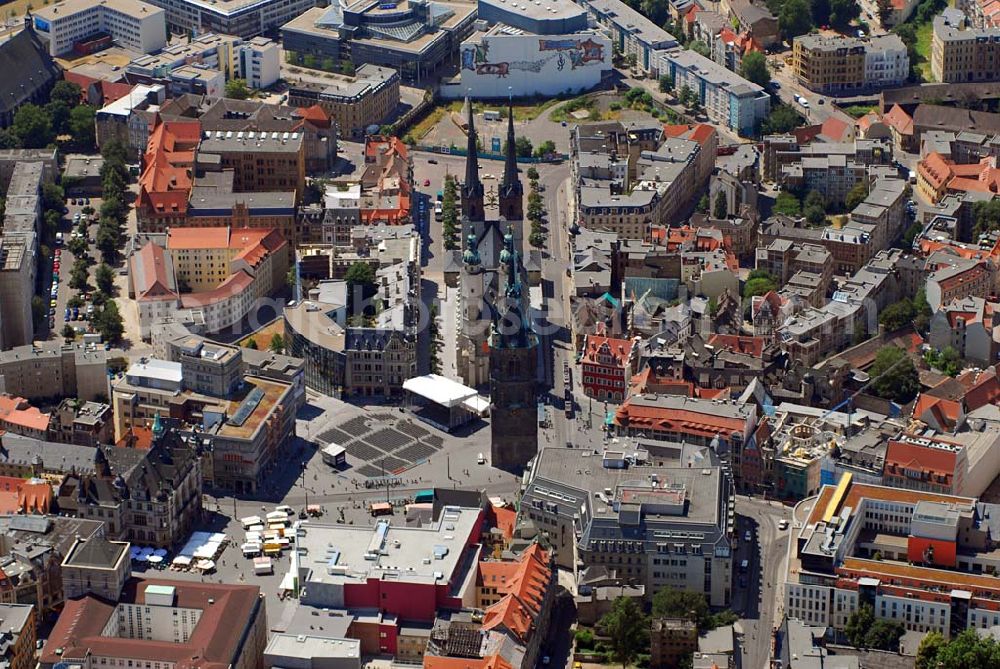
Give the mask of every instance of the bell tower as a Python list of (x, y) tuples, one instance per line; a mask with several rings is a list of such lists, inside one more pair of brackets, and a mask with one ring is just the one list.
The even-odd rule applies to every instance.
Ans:
[(479, 178), (478, 157), (478, 138), (474, 125), (474, 113), (471, 101), (466, 97), (466, 105), (468, 109), (468, 132), (467, 155), (465, 179), (461, 189), (461, 205), (463, 217), (469, 221), (478, 222), (485, 221), (484, 200), (484, 188)]
[(516, 140), (514, 130), (514, 117), (512, 100), (508, 109), (508, 124), (504, 172), (499, 194), (499, 200), (500, 216), (507, 221), (523, 221), (523, 187), (519, 178), (516, 156)]

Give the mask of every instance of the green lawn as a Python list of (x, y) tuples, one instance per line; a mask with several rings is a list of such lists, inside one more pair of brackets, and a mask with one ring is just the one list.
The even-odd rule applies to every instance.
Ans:
[(852, 105), (842, 109), (844, 112), (856, 119), (858, 119), (864, 116), (870, 112), (876, 110), (877, 106), (859, 105)]
[(916, 26), (916, 43), (914, 47), (921, 60), (915, 65), (925, 81), (933, 81), (930, 64), (932, 33), (933, 31), (931, 22), (927, 22)]

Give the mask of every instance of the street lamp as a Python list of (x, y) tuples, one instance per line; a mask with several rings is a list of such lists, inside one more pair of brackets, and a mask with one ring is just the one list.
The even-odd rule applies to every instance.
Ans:
[(308, 492), (306, 486), (306, 480), (305, 478), (307, 466), (307, 462), (302, 462), (302, 468), (301, 473), (303, 492), (304, 490), (306, 512), (308, 509)]

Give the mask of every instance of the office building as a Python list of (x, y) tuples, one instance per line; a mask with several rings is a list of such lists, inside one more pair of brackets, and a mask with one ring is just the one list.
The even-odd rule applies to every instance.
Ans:
[(133, 578), (128, 581), (119, 598), (111, 602), (92, 595), (68, 601), (42, 650), (39, 665), (43, 669), (50, 669), (63, 662), (77, 664), (86, 669), (95, 669), (99, 658), (114, 666), (125, 666), (128, 661), (143, 667), (146, 662), (166, 663), (177, 669), (255, 669), (261, 666), (263, 652), (267, 642), (266, 601), (258, 586)]
[[(585, 569), (599, 566), (611, 573), (616, 585), (643, 587), (648, 599), (660, 588), (668, 587), (704, 593), (712, 606), (726, 606), (731, 599), (733, 533), (735, 529), (735, 514), (730, 507), (733, 494), (732, 483), (720, 467), (710, 465), (708, 461), (691, 468), (680, 463), (673, 467), (644, 466), (626, 459), (626, 453), (607, 451), (601, 456), (585, 450), (543, 447), (525, 475), (519, 512), (520, 522), (533, 524), (550, 541), (556, 564), (570, 569), (579, 564)], [(657, 538), (672, 536), (670, 543)]]
[(815, 34), (796, 37), (793, 44), (793, 73), (800, 84), (811, 90), (826, 94), (838, 94), (863, 90), (876, 90), (880, 88), (897, 86), (906, 81), (909, 75), (909, 61), (906, 46), (898, 36), (893, 34), (865, 38), (845, 37), (829, 37)]
[(423, 82), (456, 57), (462, 42), (472, 34), (476, 17), (476, 5), (472, 2), (453, 2), (437, 4), (423, 0), (417, 0), (399, 4), (391, 8), (375, 3), (360, 3), (313, 8), (296, 17), (281, 27), (282, 48), (296, 60), (309, 56), (335, 63), (349, 62), (355, 66), (370, 65), (382, 66), (396, 70), (407, 82)]
[(93, 400), (99, 397), (108, 397), (108, 363), (114, 356), (122, 354), (119, 350), (106, 351), (102, 348), (91, 350), (80, 344), (68, 344), (52, 341), (33, 345), (29, 344), (0, 352), (0, 384), (7, 393), (31, 400), (58, 398), (72, 396), (84, 400)]
[(233, 192), (295, 192), (298, 198), (303, 197), (305, 189), (305, 165), (302, 134), (297, 132), (287, 133), (267, 132), (255, 133), (237, 133), (217, 131), (205, 133), (198, 150), (199, 160), (207, 160), (209, 156), (218, 156), (219, 170), (233, 170)]
[(975, 28), (968, 25), (964, 16), (953, 11), (947, 11), (933, 19), (933, 28), (930, 59), (932, 76), (937, 82), (950, 83), (996, 81), (1000, 76), (1000, 27)]
[(675, 90), (679, 90), (685, 86), (696, 93), (709, 118), (718, 123), (744, 136), (752, 136), (770, 110), (770, 97), (762, 87), (746, 80), (715, 62), (690, 50), (666, 52), (662, 57), (662, 72), (671, 76), (675, 83)]
[(165, 9), (167, 26), (172, 33), (188, 34), (218, 33), (248, 39), (276, 29), (315, 5), (315, 0), (223, 0), (207, 5), (197, 0), (154, 0), (152, 4)]
[(154, 5), (138, 0), (67, 0), (61, 3), (36, 8), (32, 13), (35, 29), (42, 40), (48, 43), (48, 50), (51, 56), (60, 56), (76, 50), (80, 51), (82, 45), (102, 35), (108, 35), (115, 44), (131, 51), (144, 54), (160, 50), (166, 45), (167, 34), (164, 10)]
[(357, 69), (354, 77), (332, 77), (330, 83), (322, 84), (297, 83), (288, 89), (288, 104), (306, 108), (318, 105), (326, 111), (336, 124), (342, 137), (361, 138), (369, 126), (378, 125), (390, 118), (400, 101), (400, 75), (395, 69), (367, 64)]
[(236, 76), (245, 80), (250, 88), (261, 89), (269, 87), (280, 79), (280, 62), (279, 47), (277, 43), (264, 37), (256, 36), (238, 45), (236, 56)]

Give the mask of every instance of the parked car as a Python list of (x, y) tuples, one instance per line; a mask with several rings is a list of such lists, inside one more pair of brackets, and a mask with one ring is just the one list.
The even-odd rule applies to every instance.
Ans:
[(425, 187), (429, 187), (430, 185), (430, 181), (429, 179), (425, 179), (423, 183), (424, 188)]
[(431, 158), (427, 160), (428, 164), (438, 164), (438, 162), (436, 159), (432, 158)]

